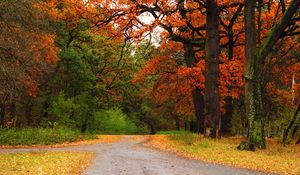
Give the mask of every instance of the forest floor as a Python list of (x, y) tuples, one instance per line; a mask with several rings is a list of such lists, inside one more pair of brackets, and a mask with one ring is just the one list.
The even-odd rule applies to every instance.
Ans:
[(115, 175), (185, 175), (211, 175), (215, 174), (222, 175), (254, 175), (265, 174), (261, 172), (252, 171), (245, 169), (240, 169), (227, 166), (212, 164), (197, 160), (193, 160), (165, 152), (160, 151), (144, 146), (150, 137), (147, 136), (125, 136), (120, 140), (116, 140), (115, 142), (111, 142), (107, 144), (100, 143), (88, 144), (83, 144), (63, 147), (51, 148), (48, 147), (32, 148), (0, 149), (0, 153), (15, 153), (26, 152), (33, 153), (56, 152), (79, 152), (84, 153), (89, 152), (94, 153), (95, 156), (91, 166), (83, 173), (86, 175), (96, 175), (100, 174)]

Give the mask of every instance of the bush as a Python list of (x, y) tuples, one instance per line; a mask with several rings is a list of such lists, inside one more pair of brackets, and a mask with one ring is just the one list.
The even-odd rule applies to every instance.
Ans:
[(50, 114), (55, 116), (55, 122), (60, 126), (64, 126), (70, 128), (78, 129), (82, 131), (83, 133), (87, 128), (87, 124), (92, 122), (93, 118), (92, 118), (95, 110), (97, 107), (97, 99), (89, 94), (87, 93), (83, 93), (71, 98), (67, 98), (63, 93), (60, 93), (60, 95), (53, 99), (49, 112), (50, 112)]
[(80, 106), (74, 103), (75, 102), (71, 99), (66, 98), (64, 94), (62, 93), (60, 93), (60, 95), (52, 101), (50, 109), (50, 114), (55, 116), (55, 122), (56, 122), (60, 125), (69, 127), (74, 128), (76, 123), (75, 124), (74, 118), (73, 120), (76, 111)]
[(110, 109), (100, 112), (95, 112), (94, 115), (94, 122), (90, 124), (90, 130), (93, 130), (101, 133), (110, 134), (134, 134), (138, 132), (138, 129), (134, 122), (133, 122), (124, 114), (120, 108), (112, 108), (114, 109)]
[(200, 138), (200, 136), (196, 134), (186, 131), (161, 131), (156, 134), (170, 135), (169, 136), (172, 141), (173, 140), (182, 142), (187, 145), (191, 145), (195, 143), (196, 140)]
[(89, 134), (81, 134), (79, 133), (81, 132), (68, 129), (63, 129), (55, 128), (57, 129), (41, 128), (37, 129), (29, 128), (24, 128), (20, 129), (0, 129), (0, 145), (33, 145), (37, 144), (42, 145), (46, 145), (65, 142), (71, 142), (89, 139), (92, 139), (97, 138), (93, 135)]

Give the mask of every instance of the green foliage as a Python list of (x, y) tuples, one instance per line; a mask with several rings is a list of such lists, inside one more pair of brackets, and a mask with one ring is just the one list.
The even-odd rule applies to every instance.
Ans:
[(75, 96), (80, 94), (80, 93), (94, 90), (94, 89), (96, 85), (96, 78), (92, 71), (90, 66), (87, 61), (83, 56), (83, 53), (76, 51), (74, 48), (70, 47), (72, 48), (67, 48), (63, 49), (60, 55), (61, 60), (59, 64), (60, 64), (60, 68), (59, 66), (60, 71), (55, 77), (54, 82), (61, 90), (65, 92), (67, 96)]
[(22, 129), (0, 129), (0, 145), (33, 145), (37, 144), (42, 145), (46, 145), (65, 142), (71, 142), (83, 140), (88, 139), (92, 139), (96, 138), (95, 135), (89, 134), (82, 134), (78, 131), (67, 129), (57, 128), (53, 129), (47, 128), (34, 129), (32, 128), (24, 128)]
[(58, 97), (54, 98), (52, 102), (49, 110), (50, 114), (54, 115), (55, 117), (54, 121), (60, 126), (65, 126), (69, 128), (71, 128), (80, 129), (83, 133), (87, 128), (88, 130), (88, 125), (92, 123), (93, 119), (94, 111), (96, 110), (97, 106), (97, 99), (96, 97), (92, 97), (90, 94), (86, 93), (81, 94), (76, 96), (72, 98), (66, 98), (64, 94), (62, 92)]
[(50, 108), (50, 114), (54, 115), (55, 117), (55, 121), (60, 125), (62, 125), (70, 127), (75, 127), (75, 125), (74, 116), (76, 111), (80, 106), (74, 103), (75, 102), (71, 99), (67, 99), (63, 93), (61, 93), (58, 97), (53, 100), (51, 105)]
[(110, 109), (99, 112), (94, 113), (94, 121), (92, 126), (91, 129), (102, 133), (111, 134), (134, 134), (138, 132), (138, 129), (134, 122), (129, 119), (128, 118), (122, 111), (120, 108), (112, 108), (114, 109)]
[(247, 128), (245, 128), (246, 124), (245, 121), (246, 123), (246, 117), (244, 112), (242, 111), (244, 110), (239, 109), (235, 109), (233, 112), (233, 114), (231, 120), (231, 134), (238, 135), (245, 135), (247, 132)]
[(97, 100), (99, 100), (95, 97), (94, 97), (87, 93), (83, 93), (73, 98), (73, 100), (75, 103), (75, 104), (79, 106), (75, 112), (77, 113), (74, 115), (74, 119), (76, 124), (76, 127), (82, 131), (84, 131), (87, 129), (88, 129), (89, 124), (91, 123), (93, 119), (94, 111), (96, 111), (97, 107)]

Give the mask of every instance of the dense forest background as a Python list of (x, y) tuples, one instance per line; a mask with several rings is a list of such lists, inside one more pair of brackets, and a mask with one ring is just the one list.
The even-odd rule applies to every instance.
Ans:
[(5, 128), (67, 128), (84, 132), (118, 134), (152, 134), (162, 130), (187, 130), (218, 138), (225, 135), (238, 135), (247, 136), (257, 146), (263, 148), (265, 137), (273, 137), (285, 142), (293, 140), (300, 142), (300, 75), (299, 0), (287, 1), (221, 1), (217, 3), (213, 1), (151, 1), (120, 1), (40, 0), (0, 0), (0, 127)]

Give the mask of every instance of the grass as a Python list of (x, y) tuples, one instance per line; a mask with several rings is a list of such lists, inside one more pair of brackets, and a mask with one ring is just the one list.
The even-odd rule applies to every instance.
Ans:
[(155, 134), (158, 135), (175, 135), (182, 134), (186, 134), (190, 133), (190, 132), (182, 130), (178, 131), (170, 130), (172, 131), (159, 131)]
[(242, 141), (242, 138), (224, 138), (218, 141), (205, 138), (199, 135), (188, 133), (174, 133), (176, 134), (164, 135), (149, 136), (149, 142), (145, 145), (165, 151), (169, 151), (188, 158), (202, 160), (207, 162), (228, 165), (241, 168), (245, 168), (255, 170), (266, 172), (284, 174), (300, 174), (300, 146), (292, 145), (284, 146), (274, 141), (268, 140), (268, 145), (266, 150), (258, 150), (254, 152), (244, 151), (240, 151), (236, 149), (237, 145)]
[(76, 153), (54, 152), (47, 152), (45, 153), (24, 153), (4, 154), (0, 154), (0, 174), (11, 175), (36, 175), (40, 174), (55, 175), (72, 175), (81, 174), (86, 168), (90, 163), (94, 155), (90, 153)]
[(81, 134), (80, 132), (68, 129), (52, 129), (38, 128), (40, 129), (34, 128), (36, 129), (30, 128), (25, 128), (21, 129), (0, 129), (0, 145), (3, 146), (27, 145), (47, 145), (68, 142), (74, 142), (84, 140), (95, 139), (96, 137), (95, 135), (89, 134)]

